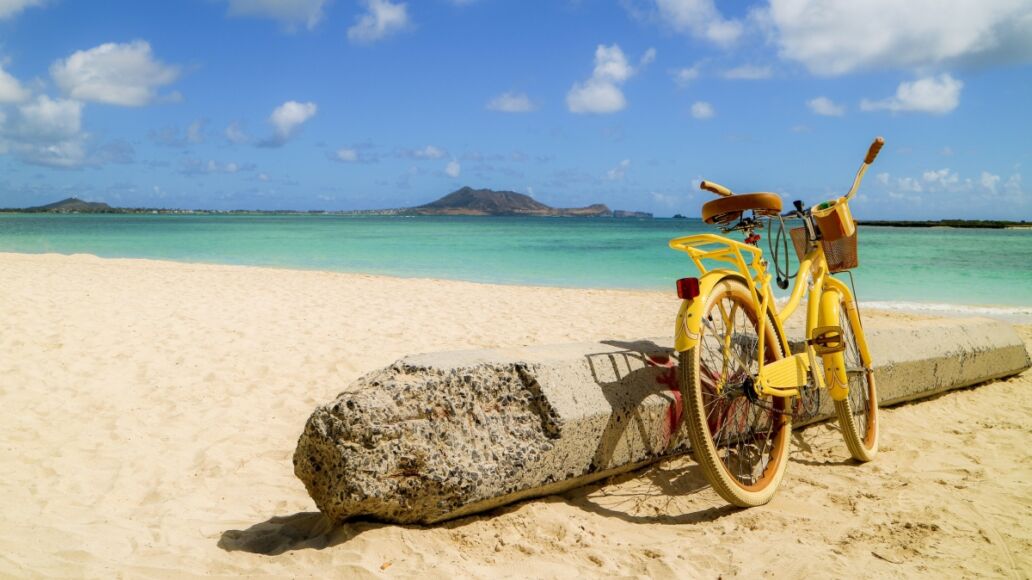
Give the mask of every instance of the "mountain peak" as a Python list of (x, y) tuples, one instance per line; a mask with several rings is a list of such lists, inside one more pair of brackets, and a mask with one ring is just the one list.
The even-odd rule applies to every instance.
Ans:
[(75, 197), (70, 197), (63, 200), (49, 204), (41, 206), (29, 208), (25, 211), (37, 212), (72, 213), (70, 212), (92, 213), (109, 212), (114, 210), (107, 203), (99, 202), (87, 202)]

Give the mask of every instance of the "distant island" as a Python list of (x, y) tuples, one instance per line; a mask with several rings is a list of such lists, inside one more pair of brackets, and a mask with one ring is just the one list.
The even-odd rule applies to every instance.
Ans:
[(525, 194), (509, 191), (497, 191), (489, 189), (474, 189), (467, 186), (453, 192), (433, 202), (412, 208), (404, 208), (347, 212), (342, 213), (369, 215), (428, 215), (469, 216), (520, 216), (653, 218), (652, 213), (624, 210), (612, 210), (604, 204), (594, 204), (579, 208), (555, 208), (542, 203)]
[(21, 209), (5, 209), (1, 211), (10, 212), (39, 213), (122, 213), (131, 210), (126, 210), (119, 208), (114, 208), (105, 203), (99, 202), (89, 202), (81, 200), (77, 198), (68, 198), (63, 200), (46, 205)]
[(113, 207), (105, 203), (84, 201), (74, 197), (38, 207), (0, 209), (0, 212), (77, 214), (90, 213), (117, 214), (289, 214), (295, 213), (329, 215), (385, 215), (408, 216), (528, 216), (563, 217), (653, 218), (652, 213), (626, 210), (612, 210), (604, 204), (594, 204), (579, 208), (555, 208), (537, 201), (527, 195), (509, 191), (500, 191), (463, 187), (433, 202), (415, 207), (372, 210), (330, 211), (318, 210), (302, 211), (280, 210), (273, 211), (251, 210), (192, 210), (149, 208), (125, 208)]

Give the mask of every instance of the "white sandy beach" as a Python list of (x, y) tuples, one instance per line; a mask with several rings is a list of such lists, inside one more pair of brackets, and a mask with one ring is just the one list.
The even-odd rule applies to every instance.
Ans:
[[(643, 575), (652, 577), (977, 576), (1028, 578), (1032, 571), (1032, 373), (886, 411), (882, 416), (882, 453), (872, 464), (853, 465), (834, 425), (822, 424), (797, 433), (784, 487), (770, 505), (745, 511), (729, 509), (706, 485), (691, 459), (676, 459), (608, 482), (429, 528), (357, 523), (330, 529), (293, 473), (291, 458), (299, 434), (314, 406), (329, 400), (358, 376), (414, 352), (666, 335), (671, 332), (677, 297), (663, 293), (498, 286), (449, 281), (75, 256), (0, 254), (0, 577), (187, 577), (217, 575), (262, 577)], [(1026, 346), (1032, 343), (1032, 326), (1022, 326)]]

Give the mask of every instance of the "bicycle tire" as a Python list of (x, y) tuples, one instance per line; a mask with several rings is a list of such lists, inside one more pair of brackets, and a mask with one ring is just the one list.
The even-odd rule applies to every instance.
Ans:
[(877, 390), (871, 366), (870, 360), (864, 360), (863, 354), (859, 348), (856, 336), (858, 332), (863, 338), (863, 329), (859, 322), (859, 317), (854, 308), (855, 322), (844, 302), (840, 306), (839, 315), (846, 350), (842, 353), (849, 385), (849, 393), (846, 399), (834, 402), (836, 413), (842, 434), (852, 457), (859, 462), (872, 461), (877, 454), (879, 445), (878, 424), (878, 403)]
[[(758, 353), (757, 308), (748, 289), (742, 281), (729, 277), (719, 282), (708, 296), (699, 298), (706, 300), (698, 344), (680, 353), (678, 378), (686, 409), (685, 420), (692, 451), (707, 480), (722, 498), (735, 506), (752, 507), (765, 504), (772, 499), (782, 479), (788, 462), (791, 428), (791, 404), (786, 399), (765, 397), (747, 394), (748, 384), (758, 368), (756, 360)], [(769, 312), (765, 340), (767, 362), (781, 358), (784, 354)], [(720, 348), (720, 374), (715, 371), (717, 358), (713, 352), (719, 338), (720, 344), (731, 344), (732, 348)], [(733, 372), (728, 372), (728, 355), (737, 359)], [(718, 309), (719, 323), (713, 321), (713, 309)], [(726, 318), (732, 319), (729, 333)], [(717, 393), (717, 383), (724, 381)]]

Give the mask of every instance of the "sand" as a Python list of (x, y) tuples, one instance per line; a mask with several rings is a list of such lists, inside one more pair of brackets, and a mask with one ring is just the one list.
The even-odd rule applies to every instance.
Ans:
[[(590, 487), (425, 529), (356, 522), (332, 530), (292, 474), (291, 454), (311, 408), (334, 397), (348, 382), (405, 354), (438, 350), (667, 335), (678, 303), (672, 293), (532, 288), (345, 274), (73, 256), (0, 254), (0, 577), (185, 577), (206, 575), (291, 576), (514, 576), (643, 575), (658, 577), (853, 576), (968, 576), (1029, 577), (1032, 573), (1032, 373), (883, 412), (883, 452), (873, 464), (853, 465), (834, 425), (823, 424), (796, 433), (791, 464), (779, 495), (768, 506), (742, 511), (727, 507), (706, 485), (691, 459), (676, 459)], [(1032, 326), (1019, 329), (1032, 345)]]

